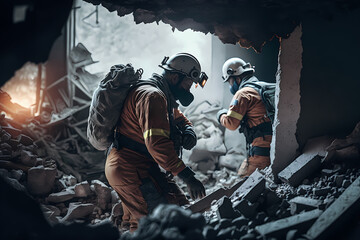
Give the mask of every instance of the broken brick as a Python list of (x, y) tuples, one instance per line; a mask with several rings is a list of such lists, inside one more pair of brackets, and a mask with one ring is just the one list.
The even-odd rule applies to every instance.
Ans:
[(202, 232), (202, 233), (205, 238), (206, 239), (211, 240), (215, 240), (217, 235), (216, 232), (213, 227), (209, 226), (205, 226)]
[(223, 218), (232, 219), (239, 217), (240, 216), (238, 212), (234, 211), (231, 200), (227, 197), (223, 197), (223, 198), (219, 200), (219, 206), (216, 212), (219, 219), (225, 219)]
[(217, 235), (217, 239), (228, 239), (232, 237), (232, 233), (236, 228), (237, 227), (233, 226), (231, 227), (230, 227), (223, 229), (220, 230)]
[(258, 207), (258, 203), (253, 204), (248, 201), (249, 200), (243, 199), (239, 201), (234, 203), (234, 209), (237, 210), (247, 218), (251, 218), (255, 215), (257, 207)]
[(335, 182), (337, 187), (341, 187), (345, 177), (344, 175), (336, 175), (335, 178)]
[(301, 212), (305, 210), (306, 211), (312, 210), (318, 208), (323, 202), (319, 200), (299, 196), (290, 200), (290, 206), (291, 214), (294, 215)]
[(236, 218), (232, 220), (232, 224), (238, 228), (240, 229), (243, 226), (248, 224), (249, 220), (242, 216), (237, 218)]
[(30, 138), (30, 137), (23, 134), (19, 134), (21, 135), (17, 136), (18, 141), (25, 146), (28, 146), (33, 144), (33, 139)]
[(326, 187), (322, 188), (314, 188), (313, 190), (313, 194), (316, 196), (325, 196), (331, 191), (331, 187)]

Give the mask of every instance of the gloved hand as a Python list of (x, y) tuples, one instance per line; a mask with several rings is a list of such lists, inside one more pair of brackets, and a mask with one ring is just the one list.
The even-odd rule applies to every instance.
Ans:
[(198, 198), (202, 198), (206, 196), (205, 189), (203, 185), (199, 180), (194, 177), (195, 173), (188, 167), (185, 168), (185, 169), (178, 174), (178, 177), (182, 179), (187, 185), (188, 190), (191, 198), (194, 200)]
[(187, 125), (186, 125), (183, 131), (182, 136), (182, 147), (183, 145), (184, 149), (189, 150), (193, 148), (196, 144), (197, 142), (197, 138), (196, 134), (191, 126)]
[(220, 119), (223, 114), (227, 114), (228, 110), (226, 109), (222, 109), (218, 111), (217, 115), (217, 119), (219, 123), (221, 123), (220, 120)]

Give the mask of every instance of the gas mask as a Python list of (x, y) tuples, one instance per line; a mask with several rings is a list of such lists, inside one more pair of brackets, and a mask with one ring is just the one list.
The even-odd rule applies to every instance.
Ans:
[(233, 84), (233, 85), (229, 87), (229, 89), (231, 93), (231, 94), (235, 95), (235, 93), (239, 90), (239, 86), (235, 80)]
[(181, 83), (183, 80), (185, 76), (186, 75), (178, 75), (181, 76), (177, 84), (173, 85), (170, 84), (169, 86), (170, 90), (175, 98), (175, 99), (180, 101), (181, 105), (185, 106), (185, 107), (191, 104), (191, 103), (194, 99), (194, 97), (192, 93), (180, 87)]

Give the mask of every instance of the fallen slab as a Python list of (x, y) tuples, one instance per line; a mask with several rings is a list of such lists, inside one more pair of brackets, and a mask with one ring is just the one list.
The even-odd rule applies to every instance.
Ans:
[(307, 177), (313, 172), (320, 168), (321, 162), (321, 158), (316, 154), (318, 153), (306, 153), (301, 155), (297, 158), (287, 167), (278, 174), (278, 178), (282, 181), (291, 185), (292, 186), (296, 187), (298, 185)]
[(247, 179), (242, 179), (230, 188), (220, 188), (212, 193), (194, 203), (194, 204), (186, 208), (190, 210), (194, 213), (201, 212), (207, 211), (205, 210), (210, 209), (211, 205), (211, 204), (214, 200), (218, 200), (225, 196), (230, 197), (246, 180)]
[(324, 211), (318, 210), (320, 209), (316, 209), (308, 212), (303, 212), (303, 213), (286, 218), (275, 221), (268, 223), (255, 227), (255, 231), (257, 231), (260, 235), (268, 237), (273, 237), (281, 239), (284, 238), (289, 230), (293, 229), (297, 229), (301, 233), (306, 231), (316, 220), (322, 213)]
[(330, 145), (332, 139), (326, 136), (321, 137), (308, 140), (306, 146), (304, 147), (303, 154), (298, 157), (289, 165), (278, 174), (278, 178), (282, 181), (289, 184), (294, 187), (298, 186), (304, 179), (319, 169), (323, 158), (325, 158), (327, 154), (326, 148)]
[(308, 231), (306, 235), (310, 237), (310, 239), (326, 239), (331, 238), (332, 234), (340, 230), (344, 225), (350, 221), (352, 217), (358, 216), (360, 208), (360, 177), (358, 177), (343, 193), (342, 195), (330, 205), (311, 227)]
[(253, 203), (260, 195), (265, 189), (265, 180), (264, 175), (263, 175), (257, 170), (255, 170), (241, 186), (231, 195), (231, 199), (233, 202), (241, 198), (243, 198)]

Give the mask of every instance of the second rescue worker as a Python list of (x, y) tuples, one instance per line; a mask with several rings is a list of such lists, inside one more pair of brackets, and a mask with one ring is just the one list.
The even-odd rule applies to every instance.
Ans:
[(234, 96), (230, 105), (229, 110), (225, 109), (220, 110), (217, 115), (220, 124), (231, 130), (235, 130), (241, 125), (240, 131), (245, 135), (249, 150), (248, 158), (244, 160), (238, 172), (240, 176), (248, 176), (258, 168), (262, 169), (270, 165), (270, 145), (272, 137), (272, 126), (271, 121), (267, 114), (265, 106), (259, 94), (254, 88), (244, 85), (250, 82), (258, 82), (258, 79), (254, 75), (255, 70), (250, 63), (246, 63), (241, 58), (229, 58), (223, 65), (222, 71), (224, 83), (228, 82), (230, 86), (230, 91)]

